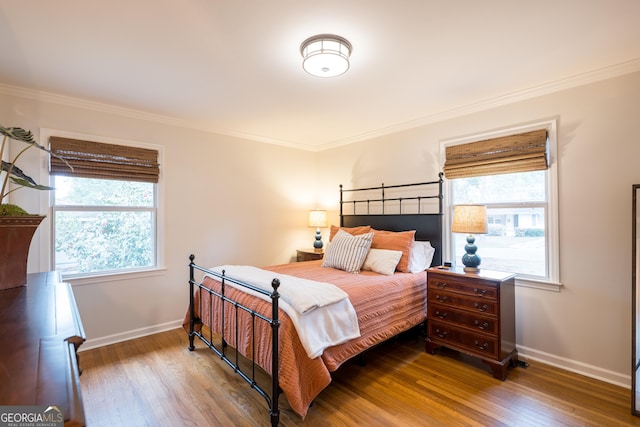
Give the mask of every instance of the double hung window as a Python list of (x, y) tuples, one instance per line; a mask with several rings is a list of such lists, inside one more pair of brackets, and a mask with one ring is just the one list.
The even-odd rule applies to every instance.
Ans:
[[(448, 180), (448, 206), (451, 219), (454, 205), (471, 203), (487, 205), (488, 234), (474, 235), (481, 260), (480, 268), (518, 273), (519, 282), (527, 281), (558, 284), (558, 273), (557, 216), (555, 166), (551, 162), (555, 136), (555, 123), (549, 123), (536, 129), (474, 141), (452, 142), (445, 145), (445, 176)], [(459, 263), (465, 252), (466, 235), (452, 232), (449, 236), (451, 258)]]
[(157, 214), (158, 208), (157, 187), (159, 171), (157, 150), (56, 137), (50, 137), (50, 149), (67, 162), (71, 168), (60, 159), (51, 156), (50, 172), (52, 176), (53, 196), (53, 263), (56, 270), (67, 277), (134, 271), (157, 267)]

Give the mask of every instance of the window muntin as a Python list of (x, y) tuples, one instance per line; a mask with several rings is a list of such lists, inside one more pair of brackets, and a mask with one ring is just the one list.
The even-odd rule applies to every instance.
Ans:
[(156, 266), (157, 252), (156, 238), (157, 208), (156, 184), (152, 183), (76, 177), (52, 176), (52, 184), (56, 189), (53, 196), (54, 249), (53, 254), (55, 269), (66, 277), (138, 270)]

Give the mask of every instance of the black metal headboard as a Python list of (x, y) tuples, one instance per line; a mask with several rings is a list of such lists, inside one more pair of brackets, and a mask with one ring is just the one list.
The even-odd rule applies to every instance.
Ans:
[[(443, 174), (439, 172), (439, 179), (435, 181), (411, 184), (374, 187), (345, 190), (340, 184), (340, 226), (345, 227), (368, 225), (378, 230), (399, 231), (416, 230), (415, 239), (421, 241), (429, 241), (435, 249), (432, 266), (442, 265), (443, 191)], [(353, 199), (345, 200), (346, 193), (354, 193)], [(366, 198), (355, 198), (362, 194)]]

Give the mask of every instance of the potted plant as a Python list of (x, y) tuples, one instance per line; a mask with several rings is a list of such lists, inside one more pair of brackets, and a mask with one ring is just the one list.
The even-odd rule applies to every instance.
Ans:
[[(39, 215), (31, 215), (21, 208), (4, 202), (6, 197), (13, 192), (23, 188), (30, 188), (40, 190), (52, 190), (52, 187), (37, 184), (32, 178), (28, 176), (15, 164), (25, 151), (35, 147), (54, 155), (50, 150), (36, 143), (31, 132), (20, 128), (6, 128), (0, 125), (0, 132), (3, 136), (0, 148), (0, 157), (1, 161), (0, 176), (4, 174), (0, 191), (0, 290), (26, 285), (27, 258), (31, 240), (39, 224), (46, 217)], [(26, 144), (9, 162), (4, 160), (11, 139)], [(71, 167), (63, 158), (62, 160)], [(12, 188), (8, 185), (13, 184)]]

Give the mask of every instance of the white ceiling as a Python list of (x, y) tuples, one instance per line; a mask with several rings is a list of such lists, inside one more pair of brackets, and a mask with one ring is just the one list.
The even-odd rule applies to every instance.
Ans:
[[(0, 83), (4, 89), (17, 87), (124, 108), (127, 112), (198, 129), (313, 150), (340, 145), (418, 125), (450, 115), (598, 77), (640, 69), (640, 0), (451, 0), (323, 0), (106, 0), (0, 0)], [(353, 45), (350, 71), (334, 79), (313, 78), (302, 70), (299, 46), (304, 39), (318, 33), (335, 33), (348, 39)]]

